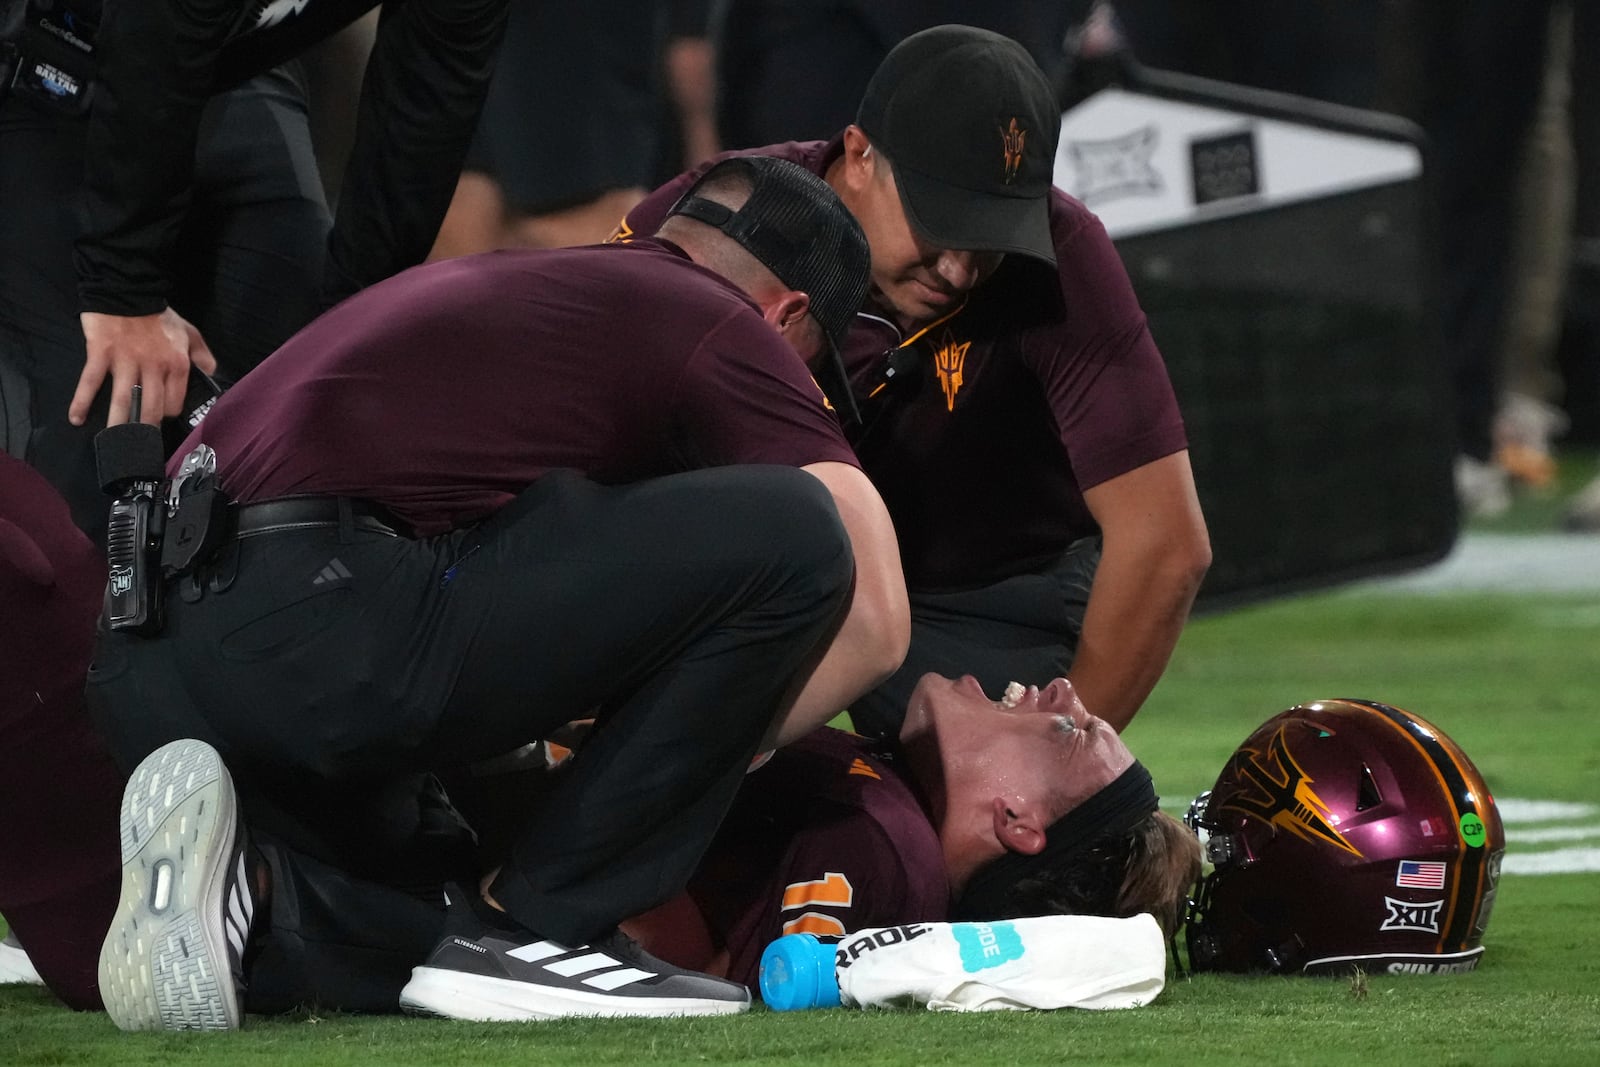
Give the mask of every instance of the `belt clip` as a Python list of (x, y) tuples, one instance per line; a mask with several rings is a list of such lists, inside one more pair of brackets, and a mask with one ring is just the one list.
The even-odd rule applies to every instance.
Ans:
[(199, 444), (183, 458), (178, 472), (169, 484), (166, 501), (169, 518), (177, 514), (185, 486), (193, 479), (195, 483), (193, 489), (207, 488), (214, 481), (217, 457), (213, 449), (204, 444)]

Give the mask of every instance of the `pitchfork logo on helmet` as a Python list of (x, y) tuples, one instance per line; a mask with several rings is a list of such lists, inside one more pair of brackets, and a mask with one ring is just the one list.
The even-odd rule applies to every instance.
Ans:
[(1219, 811), (1227, 810), (1255, 816), (1271, 824), (1308, 840), (1321, 841), (1360, 857), (1360, 852), (1348, 843), (1337, 828), (1338, 819), (1312, 788), (1313, 781), (1295, 761), (1286, 744), (1285, 729), (1279, 728), (1261, 752), (1242, 747), (1235, 757), (1242, 788), (1219, 801)]
[(1214, 870), (1202, 879), (1185, 927), (1191, 964), (1197, 970), (1347, 975), (1354, 968), (1377, 973), (1451, 973), (1476, 968), (1496, 891), (1505, 837), (1494, 799), (1466, 754), (1437, 727), (1404, 710), (1372, 701), (1328, 700), (1298, 706), (1268, 719), (1234, 752), (1211, 790), (1191, 806), (1190, 825), (1209, 834), (1207, 853)]

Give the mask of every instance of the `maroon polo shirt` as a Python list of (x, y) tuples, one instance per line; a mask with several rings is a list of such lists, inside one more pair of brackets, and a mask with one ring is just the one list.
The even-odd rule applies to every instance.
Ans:
[(308, 325), (221, 398), (177, 455), (201, 441), (216, 449), (222, 486), (242, 503), (298, 494), (352, 495), (380, 503), (422, 535), (439, 533), (491, 514), (552, 468), (573, 468), (602, 483), (617, 484), (700, 468), (734, 464), (804, 465), (822, 461), (857, 463), (808, 368), (740, 290), (666, 241), (555, 250), (497, 252), (420, 266), (360, 292)]
[[(1072, 541), (1099, 531), (1081, 496), (1083, 491), (1187, 447), (1184, 428), (1168, 375), (1117, 253), (1100, 221), (1082, 204), (1056, 188), (1048, 208), (1059, 269), (1011, 255), (956, 313), (919, 334), (905, 336), (870, 299), (854, 325), (845, 356), (865, 424), (852, 430), (852, 444), (894, 519), (908, 583), (916, 591), (973, 588), (1049, 564)], [(696, 175), (688, 173), (654, 192), (627, 215), (623, 234), (650, 234)], [(843, 150), (841, 138), (828, 142), (786, 143), (734, 154), (772, 155), (791, 160), (821, 175)], [(904, 344), (917, 354), (898, 385), (879, 392), (890, 351)]]
[(729, 977), (756, 988), (761, 953), (771, 941), (788, 932), (843, 934), (870, 927), (947, 918), (948, 885), (939, 838), (910, 787), (866, 738), (825, 727), (776, 752), (768, 763), (749, 775), (689, 889), (716, 941), (729, 952)]

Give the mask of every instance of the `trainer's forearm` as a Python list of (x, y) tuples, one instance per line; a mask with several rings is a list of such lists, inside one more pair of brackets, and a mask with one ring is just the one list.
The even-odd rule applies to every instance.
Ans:
[[(825, 654), (768, 736), (763, 748), (781, 747), (827, 723), (852, 702), (891, 676), (905, 656), (906, 644), (896, 638), (898, 624), (893, 612), (882, 605), (858, 602), (875, 598), (861, 595), (859, 584), (856, 598)], [(909, 633), (909, 618), (904, 625)]]
[(1133, 576), (1133, 581), (1119, 580), (1115, 559), (1109, 574), (1104, 556), (1086, 612), (1077, 652), (1069, 677), (1087, 708), (1121, 732), (1131, 721), (1162, 675), (1179, 638), (1198, 587), (1198, 580), (1185, 573), (1170, 575), (1145, 571)]
[(823, 463), (804, 468), (828, 485), (850, 538), (855, 559), (855, 585), (846, 615), (815, 666), (769, 731), (766, 748), (789, 743), (832, 719), (853, 701), (888, 678), (901, 665), (909, 646), (910, 626), (909, 604), (892, 523), (880, 498), (860, 470), (838, 463)]
[(1209, 539), (1193, 485), (1187, 454), (1177, 453), (1090, 490), (1084, 497), (1102, 525), (1103, 549), (1091, 589), (1078, 646), (1069, 677), (1087, 708), (1120, 731), (1128, 725), (1163, 674), (1212, 558)]

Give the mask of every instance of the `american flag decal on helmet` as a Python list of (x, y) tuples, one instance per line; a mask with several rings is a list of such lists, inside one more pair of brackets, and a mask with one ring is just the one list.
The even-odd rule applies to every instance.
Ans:
[(1399, 887), (1427, 889), (1442, 889), (1445, 883), (1447, 866), (1444, 862), (1404, 860), (1399, 862), (1395, 884)]

